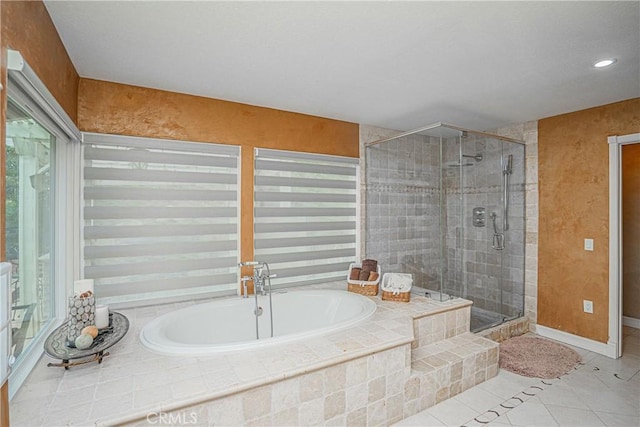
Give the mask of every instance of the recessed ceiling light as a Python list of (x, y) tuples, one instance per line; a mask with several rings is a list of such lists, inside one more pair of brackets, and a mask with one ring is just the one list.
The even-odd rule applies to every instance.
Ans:
[(612, 58), (613, 59), (604, 59), (599, 61), (594, 64), (594, 67), (599, 68), (601, 68), (609, 66), (617, 62), (617, 60)]

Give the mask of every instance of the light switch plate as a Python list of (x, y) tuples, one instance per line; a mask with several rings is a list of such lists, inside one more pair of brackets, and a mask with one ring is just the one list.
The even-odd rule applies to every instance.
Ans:
[(587, 313), (593, 314), (593, 302), (589, 300), (583, 300), (583, 310), (586, 314)]
[(594, 249), (594, 240), (592, 239), (584, 239), (584, 250), (587, 251), (593, 251)]

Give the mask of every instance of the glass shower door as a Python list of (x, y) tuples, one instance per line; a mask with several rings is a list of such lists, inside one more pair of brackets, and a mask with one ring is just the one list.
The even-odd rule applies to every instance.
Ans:
[(462, 197), (461, 210), (463, 233), (462, 264), (464, 291), (461, 296), (473, 301), (471, 321), (471, 331), (478, 331), (501, 323), (506, 319), (519, 316), (522, 312), (523, 301), (524, 249), (524, 146), (484, 136), (468, 135), (461, 143), (461, 177)]

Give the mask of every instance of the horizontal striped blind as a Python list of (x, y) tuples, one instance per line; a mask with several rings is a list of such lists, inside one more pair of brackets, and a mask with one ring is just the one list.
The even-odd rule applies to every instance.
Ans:
[(254, 209), (255, 222), (254, 229), (254, 259), (269, 262), (272, 272), (277, 274), (277, 278), (272, 281), (274, 286), (285, 286), (318, 283), (345, 278), (350, 263), (354, 261), (356, 253), (357, 177), (358, 159), (341, 157), (263, 149), (257, 149), (255, 158)]
[(238, 215), (239, 147), (209, 144), (94, 134), (86, 134), (84, 153), (84, 277), (94, 279), (96, 295), (105, 303), (134, 302), (148, 303), (153, 300), (235, 291), (238, 283)]

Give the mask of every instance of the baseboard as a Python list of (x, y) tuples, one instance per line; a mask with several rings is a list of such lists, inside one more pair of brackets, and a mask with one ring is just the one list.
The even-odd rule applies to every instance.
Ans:
[(623, 324), (634, 328), (640, 329), (640, 319), (626, 316), (623, 316)]
[(617, 358), (615, 344), (611, 343), (603, 343), (593, 340), (558, 330), (537, 324), (536, 327), (536, 334), (549, 338), (577, 347), (601, 354), (613, 358)]

